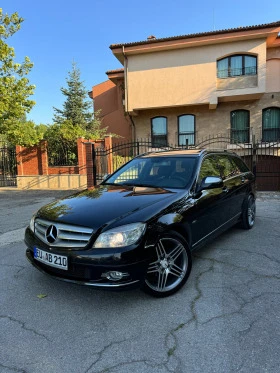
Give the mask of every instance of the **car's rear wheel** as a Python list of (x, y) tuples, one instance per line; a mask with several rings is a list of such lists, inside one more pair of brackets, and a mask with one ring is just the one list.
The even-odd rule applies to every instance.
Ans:
[(256, 206), (255, 199), (252, 194), (247, 197), (247, 199), (244, 204), (242, 215), (241, 226), (244, 229), (250, 229), (254, 226), (255, 222)]
[(191, 255), (187, 241), (179, 234), (175, 232), (170, 232), (161, 236), (153, 249), (154, 251), (150, 262), (147, 269), (143, 290), (148, 293), (156, 297), (166, 297), (178, 291), (186, 282), (190, 273), (192, 264)]

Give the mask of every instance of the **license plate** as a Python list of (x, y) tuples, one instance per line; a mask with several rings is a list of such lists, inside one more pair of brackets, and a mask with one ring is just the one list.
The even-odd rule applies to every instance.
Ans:
[(52, 253), (47, 252), (37, 248), (34, 248), (34, 259), (35, 259), (47, 265), (65, 270), (69, 269), (68, 268), (68, 258), (65, 256), (63, 256)]

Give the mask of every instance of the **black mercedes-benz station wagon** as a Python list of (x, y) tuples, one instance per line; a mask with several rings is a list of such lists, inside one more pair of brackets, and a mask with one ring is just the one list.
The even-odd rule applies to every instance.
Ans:
[(255, 220), (255, 194), (254, 185), (255, 177), (242, 160), (234, 153), (200, 150), (194, 150), (177, 150), (145, 153), (134, 158), (105, 179), (102, 183), (94, 188), (51, 203), (42, 208), (33, 216), (25, 234), (26, 254), (30, 262), (39, 270), (57, 279), (98, 288), (117, 289), (131, 288), (139, 286), (145, 291), (157, 297), (163, 297), (173, 294), (183, 286), (190, 274), (192, 262), (191, 251), (201, 246), (238, 222), (245, 229), (253, 228)]

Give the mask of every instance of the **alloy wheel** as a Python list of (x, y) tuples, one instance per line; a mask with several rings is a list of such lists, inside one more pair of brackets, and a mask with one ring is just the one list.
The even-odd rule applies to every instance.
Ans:
[(256, 207), (254, 199), (251, 197), (248, 202), (248, 209), (247, 213), (248, 219), (248, 224), (253, 227), (255, 220)]
[(171, 291), (177, 288), (185, 278), (187, 273), (189, 261), (186, 249), (182, 243), (178, 239), (171, 237), (164, 237), (159, 239), (155, 247), (155, 259), (148, 265), (147, 274), (145, 282), (148, 287), (154, 291), (157, 292), (163, 293)]

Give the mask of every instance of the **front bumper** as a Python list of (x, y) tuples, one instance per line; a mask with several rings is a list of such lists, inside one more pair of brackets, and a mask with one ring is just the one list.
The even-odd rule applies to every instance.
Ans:
[[(149, 261), (149, 257), (146, 257), (147, 253), (144, 247), (134, 247), (129, 250), (125, 250), (118, 252), (114, 250), (110, 253), (106, 250), (82, 250), (62, 250), (48, 247), (42, 242), (27, 228), (25, 236), (25, 242), (27, 246), (26, 254), (27, 258), (32, 265), (40, 271), (56, 279), (77, 284), (90, 286), (98, 288), (117, 290), (134, 288), (140, 286), (144, 280), (146, 271)], [(65, 270), (53, 267), (34, 259), (34, 247), (36, 247), (53, 254), (63, 255), (67, 255), (68, 259), (68, 270)], [(122, 279), (116, 280), (105, 278), (103, 274), (113, 271), (121, 272), (127, 274)]]

